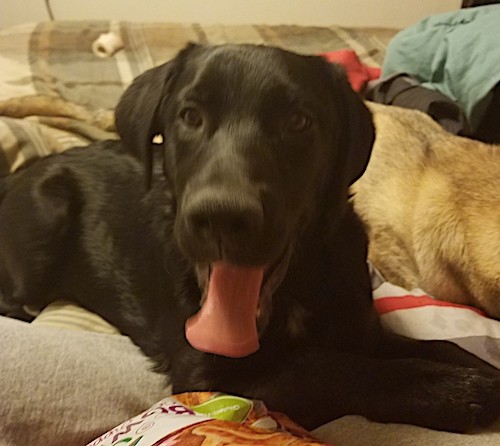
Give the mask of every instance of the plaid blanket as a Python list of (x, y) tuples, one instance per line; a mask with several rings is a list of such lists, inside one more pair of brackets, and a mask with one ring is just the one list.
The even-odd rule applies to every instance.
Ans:
[[(204, 26), (193, 24), (132, 23), (111, 21), (66, 22), (58, 21), (25, 25), (0, 30), (0, 176), (16, 169), (27, 160), (98, 140), (115, 138), (112, 111), (123, 91), (138, 74), (170, 59), (189, 41), (214, 44), (225, 43), (242, 43), (269, 44), (306, 54), (320, 53), (342, 49), (353, 49), (364, 63), (376, 67), (382, 64), (386, 46), (395, 31), (380, 29), (352, 29), (333, 26), (325, 27), (277, 26)], [(92, 44), (100, 35), (110, 31), (118, 34), (124, 42), (124, 49), (110, 58), (99, 58), (92, 51)]]

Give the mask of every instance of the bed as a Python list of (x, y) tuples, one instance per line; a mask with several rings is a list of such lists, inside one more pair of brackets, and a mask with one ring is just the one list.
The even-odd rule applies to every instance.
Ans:
[[(99, 140), (117, 138), (114, 127), (113, 109), (125, 88), (138, 74), (171, 58), (189, 41), (208, 43), (242, 42), (277, 45), (297, 52), (310, 54), (327, 53), (345, 49), (353, 51), (362, 64), (375, 69), (382, 64), (387, 44), (397, 30), (384, 29), (250, 25), (246, 26), (203, 26), (196, 24), (137, 23), (109, 21), (57, 22), (27, 24), (0, 30), (0, 175), (5, 175), (36, 158)], [(0, 354), (0, 444), (7, 446), (33, 443), (78, 446), (86, 444), (107, 430), (142, 411), (168, 394), (169, 390), (162, 377), (150, 371), (148, 362), (131, 342), (103, 320), (70, 303), (71, 296), (61, 296), (61, 300), (45, 309), (30, 324), (8, 317), (0, 316), (0, 336), (2, 343)], [(373, 271), (374, 297), (384, 322), (398, 332), (422, 339), (450, 339), (500, 368), (500, 324), (466, 307), (460, 308), (435, 303), (420, 290), (403, 290), (385, 282)], [(372, 423), (358, 416), (348, 416), (324, 425), (314, 432), (319, 438), (338, 446), (387, 445), (466, 445), (483, 446), (500, 444), (500, 425), (471, 435), (437, 432), (411, 426)], [(121, 38), (123, 49), (101, 58), (93, 52), (93, 42), (108, 31)], [(422, 325), (431, 320), (427, 328)]]

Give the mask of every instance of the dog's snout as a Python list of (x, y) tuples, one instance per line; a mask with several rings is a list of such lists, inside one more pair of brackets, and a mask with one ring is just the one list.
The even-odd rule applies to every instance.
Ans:
[(260, 234), (263, 224), (263, 208), (259, 199), (251, 195), (242, 195), (236, 196), (229, 193), (214, 192), (210, 194), (203, 194), (190, 200), (185, 209), (185, 220), (193, 238), (218, 244), (222, 252), (230, 252), (247, 245)]
[(234, 238), (250, 236), (259, 231), (262, 225), (263, 215), (262, 206), (256, 200), (248, 199), (231, 200), (220, 197), (215, 197), (211, 199), (200, 200), (189, 207), (187, 214), (188, 223), (194, 231), (223, 238)]
[(237, 210), (239, 209), (220, 209), (222, 210), (212, 211), (207, 210), (198, 213), (194, 213), (191, 217), (191, 224), (194, 229), (199, 232), (211, 232), (225, 236), (235, 237), (248, 235), (255, 231), (260, 225), (260, 215), (253, 209)]

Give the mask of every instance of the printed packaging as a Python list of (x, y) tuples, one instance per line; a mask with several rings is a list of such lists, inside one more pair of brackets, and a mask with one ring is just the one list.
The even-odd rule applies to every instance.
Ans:
[(323, 446), (327, 444), (316, 441), (304, 430), (282, 414), (269, 412), (262, 402), (229, 395), (210, 392), (195, 392), (171, 396), (162, 400), (143, 413), (125, 422), (88, 444), (87, 446), (247, 446), (255, 445), (270, 446)]

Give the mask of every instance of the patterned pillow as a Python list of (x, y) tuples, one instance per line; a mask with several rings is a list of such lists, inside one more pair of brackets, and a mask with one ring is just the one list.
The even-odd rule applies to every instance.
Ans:
[(118, 330), (97, 314), (91, 312), (71, 302), (60, 300), (52, 303), (43, 309), (39, 315), (32, 321), (32, 324), (60, 328), (89, 331), (107, 334), (121, 334)]

